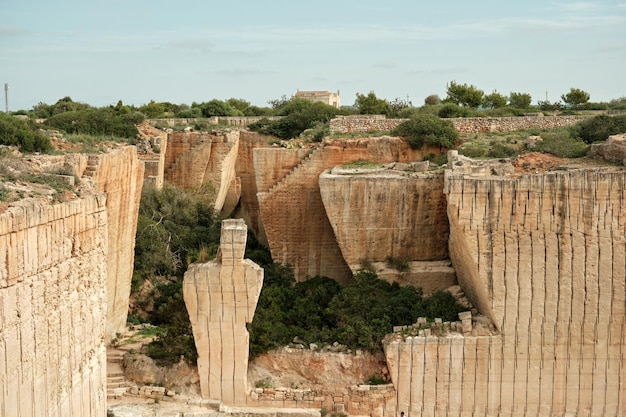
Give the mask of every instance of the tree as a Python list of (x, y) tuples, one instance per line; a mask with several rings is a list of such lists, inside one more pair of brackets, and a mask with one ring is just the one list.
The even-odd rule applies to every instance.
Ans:
[(561, 99), (562, 99), (564, 103), (568, 104), (574, 108), (576, 108), (583, 104), (587, 103), (589, 101), (590, 97), (589, 93), (588, 93), (583, 90), (575, 88), (571, 88), (569, 93), (561, 95)]
[(399, 136), (406, 137), (409, 144), (413, 149), (419, 149), (425, 144), (449, 148), (453, 146), (458, 138), (458, 133), (451, 122), (449, 120), (445, 120), (433, 115), (428, 114), (423, 116), (412, 118), (400, 124), (394, 129), (393, 133)]
[(144, 114), (148, 118), (156, 118), (160, 116), (164, 113), (165, 107), (161, 103), (157, 103), (152, 99), (150, 102), (138, 108), (138, 110)]
[(257, 132), (276, 136), (283, 139), (290, 139), (299, 136), (304, 130), (312, 128), (317, 125), (326, 123), (336, 115), (338, 111), (335, 107), (319, 102), (312, 102), (308, 100), (300, 98), (293, 98), (276, 111), (277, 116), (286, 116), (279, 120), (271, 121), (267, 119), (263, 119), (248, 126), (249, 129)]
[(243, 116), (243, 113), (237, 109), (232, 107), (227, 103), (220, 100), (214, 99), (206, 103), (201, 103), (200, 107), (202, 110), (203, 117), (224, 116)]
[(387, 116), (393, 118), (398, 118), (401, 111), (412, 107), (412, 103), (406, 99), (397, 98), (392, 101), (388, 103), (389, 111)]
[(372, 90), (366, 95), (358, 93), (356, 95), (355, 106), (357, 109), (359, 114), (383, 114), (387, 115), (390, 111), (390, 107), (388, 102), (384, 99), (379, 99)]
[(432, 105), (439, 105), (441, 102), (441, 100), (439, 96), (435, 94), (427, 96), (424, 100), (424, 104), (427, 105), (431, 106)]
[(507, 103), (508, 97), (501, 94), (495, 90), (490, 94), (485, 96), (483, 100), (483, 106), (487, 108), (500, 108), (505, 107)]
[(521, 109), (525, 109), (530, 107), (531, 101), (532, 99), (530, 94), (518, 92), (511, 92), (509, 96), (509, 106), (513, 108)]
[(451, 81), (447, 86), (447, 96), (446, 101), (459, 105), (476, 108), (482, 104), (484, 92), (473, 85), (462, 84), (457, 84), (456, 81)]
[(250, 102), (247, 101), (243, 99), (231, 98), (230, 98), (225, 102), (229, 105), (233, 108), (234, 108), (244, 113), (249, 106), (250, 108)]

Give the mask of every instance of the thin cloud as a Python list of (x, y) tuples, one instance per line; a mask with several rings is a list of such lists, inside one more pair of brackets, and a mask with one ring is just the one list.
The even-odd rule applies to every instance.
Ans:
[(215, 45), (210, 41), (202, 39), (186, 39), (184, 40), (171, 41), (158, 48), (168, 49), (172, 49), (180, 51), (199, 52), (208, 52), (212, 50)]
[(589, 2), (575, 2), (573, 3), (565, 3), (560, 5), (564, 10), (569, 12), (584, 13), (594, 13), (601, 10), (601, 6), (595, 3)]
[(20, 28), (12, 26), (8, 26), (0, 25), (0, 37), (5, 37), (20, 36), (26, 34), (26, 33), (27, 32)]
[(273, 73), (273, 71), (245, 68), (233, 68), (231, 69), (226, 69), (222, 70), (210, 71), (209, 73), (222, 76), (233, 77), (251, 76), (260, 75), (264, 75)]
[(381, 63), (377, 63), (372, 65), (372, 68), (379, 69), (393, 69), (397, 67), (398, 66), (394, 63), (387, 63), (383, 62)]

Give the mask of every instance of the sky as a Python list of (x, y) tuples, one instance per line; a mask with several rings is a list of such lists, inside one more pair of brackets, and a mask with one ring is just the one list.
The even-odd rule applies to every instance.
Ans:
[(474, 85), (488, 94), (494, 91), (507, 95), (511, 92), (530, 93), (534, 102), (541, 100), (557, 101), (573, 87), (588, 91), (593, 102), (606, 101), (626, 96), (626, 0), (583, 2), (542, 0), (508, 1), (478, 1), (456, 0), (423, 2), (418, 0), (354, 1), (239, 0), (235, 1), (188, 0), (184, 2), (153, 0), (6, 0), (0, 7), (0, 84), (8, 83), (9, 110), (28, 109), (40, 102), (52, 104), (65, 96), (97, 107), (119, 102), (140, 106), (151, 100), (187, 104), (215, 99), (242, 98), (258, 106), (266, 106), (269, 100), (292, 96), (298, 90), (340, 91), (342, 105), (353, 105), (357, 93), (366, 94), (372, 91), (380, 98), (408, 100), (419, 107), (430, 94), (446, 97), (446, 85), (451, 81)]

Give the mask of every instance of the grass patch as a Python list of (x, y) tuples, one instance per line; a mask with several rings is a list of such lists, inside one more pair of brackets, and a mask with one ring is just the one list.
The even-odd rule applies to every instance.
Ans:
[(358, 159), (357, 160), (346, 162), (342, 164), (341, 165), (342, 168), (350, 169), (361, 168), (379, 168), (384, 167), (382, 163), (367, 161), (369, 160)]

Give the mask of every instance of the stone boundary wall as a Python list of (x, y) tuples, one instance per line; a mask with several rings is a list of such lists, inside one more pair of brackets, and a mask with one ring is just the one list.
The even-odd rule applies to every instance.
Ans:
[[(574, 124), (590, 116), (538, 116), (482, 118), (453, 118), (449, 119), (460, 133), (474, 133), (524, 130), (536, 128), (541, 129), (559, 128)], [(388, 119), (383, 115), (377, 115), (367, 116), (360, 115), (356, 116), (340, 116), (330, 121), (330, 128), (331, 134), (379, 132), (387, 132), (393, 130), (397, 125), (409, 119)]]
[(106, 313), (107, 245), (107, 215), (104, 195), (100, 194), (69, 202), (53, 205), (26, 200), (0, 214), (0, 415), (15, 417), (67, 416), (72, 417), (104, 417), (106, 413), (105, 382), (106, 378), (106, 354), (104, 340)]
[(360, 385), (351, 387), (345, 392), (332, 392), (307, 389), (271, 388), (257, 388), (253, 390), (248, 398), (247, 406), (278, 408), (296, 408), (325, 409), (332, 413), (343, 413), (354, 416), (368, 416), (373, 417), (394, 416), (396, 391), (392, 384), (387, 385)]
[(237, 117), (215, 116), (214, 117), (202, 118), (173, 118), (151, 119), (147, 119), (147, 122), (153, 125), (156, 125), (164, 123), (169, 126), (192, 125), (196, 123), (227, 124), (233, 126), (244, 128), (253, 123), (255, 123), (263, 119), (267, 119), (273, 121), (282, 119), (285, 116), (245, 116)]

